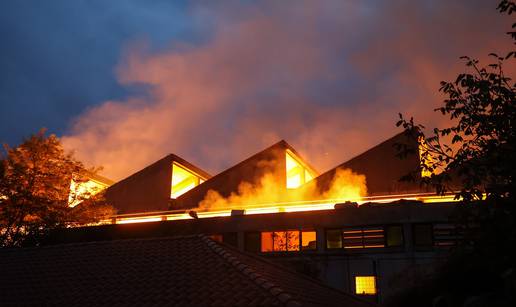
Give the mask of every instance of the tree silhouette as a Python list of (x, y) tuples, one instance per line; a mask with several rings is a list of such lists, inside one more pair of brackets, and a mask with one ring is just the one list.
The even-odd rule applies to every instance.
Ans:
[[(87, 182), (92, 174), (95, 174), (98, 169), (88, 169), (80, 162), (75, 159), (71, 153), (65, 153), (58, 138), (54, 135), (46, 136), (43, 129), (38, 133), (33, 135), (16, 148), (10, 148), (5, 144), (5, 153), (0, 162), (0, 246), (15, 246), (37, 244), (39, 238), (47, 233), (51, 229), (95, 222), (114, 213), (112, 208), (101, 203), (102, 193), (94, 195), (86, 191), (78, 191), (81, 183)], [(79, 206), (71, 207), (71, 202), (81, 202)], [(76, 184), (71, 185), (72, 179)]]
[[(464, 57), (468, 71), (458, 75), (455, 81), (441, 83), (440, 91), (446, 95), (443, 106), (435, 110), (450, 118), (450, 127), (433, 129), (433, 133), (427, 136), (422, 125), (417, 125), (411, 117), (408, 121), (401, 115), (397, 124), (422, 141), (421, 162), (418, 169), (404, 178), (410, 180), (418, 179), (417, 174), (426, 173), (432, 175), (420, 178), (422, 184), (433, 186), (439, 194), (452, 191), (462, 200), (453, 218), (458, 227), (466, 229), (464, 242), (452, 253), (450, 258), (432, 278), (420, 281), (414, 288), (392, 301), (391, 306), (514, 306), (516, 289), (516, 202), (515, 198), (516, 154), (516, 84), (505, 74), (503, 66), (516, 59), (516, 51), (510, 51), (504, 56), (489, 54), (494, 61), (483, 68), (477, 59)], [(504, 0), (499, 3), (498, 10), (509, 15), (516, 11), (516, 4), (512, 1)], [(400, 146), (400, 156), (411, 153), (406, 149)], [(516, 42), (516, 32), (512, 31), (508, 35)], [(511, 27), (516, 28), (516, 22)]]

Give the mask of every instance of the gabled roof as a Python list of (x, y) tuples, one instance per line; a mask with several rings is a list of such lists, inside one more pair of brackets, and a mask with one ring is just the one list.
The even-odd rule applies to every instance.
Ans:
[(320, 174), (315, 169), (298, 154), (296, 150), (285, 141), (282, 140), (259, 152), (231, 167), (218, 174), (196, 187), (180, 196), (173, 202), (172, 209), (194, 208), (198, 206), (199, 202), (203, 200), (208, 190), (212, 190), (216, 191), (226, 198), (232, 193), (238, 191), (238, 186), (243, 182), (254, 184), (258, 183), (264, 174), (269, 173), (273, 173), (278, 179), (278, 183), (286, 187), (285, 158), (285, 152), (289, 151), (294, 154), (301, 163), (315, 175)]
[(106, 192), (106, 199), (108, 203), (117, 209), (119, 214), (142, 212), (147, 212), (168, 210), (170, 201), (172, 178), (172, 166), (175, 161), (205, 180), (212, 176), (205, 171), (174, 154), (169, 154), (161, 159), (109, 187)]
[[(416, 170), (420, 162), (418, 153), (419, 147), (419, 142), (413, 135), (404, 131), (378, 144), (364, 152), (345, 162), (323, 173), (312, 182), (307, 184), (316, 184), (319, 189), (323, 191), (328, 188), (335, 174), (337, 169), (350, 169), (354, 172), (360, 174), (365, 175), (368, 195), (384, 195), (402, 193), (413, 193), (424, 192), (422, 188), (418, 183), (408, 182), (400, 182), (400, 178)], [(402, 144), (406, 146), (415, 153), (402, 159), (398, 156), (397, 144)]]
[(203, 306), (371, 306), (373, 305), (353, 296), (323, 285), (316, 281), (283, 268), (258, 257), (241, 252), (236, 249), (213, 241), (204, 235), (149, 239), (137, 239), (62, 245), (46, 247), (11, 249), (0, 250), (0, 301), (6, 305), (148, 305)]

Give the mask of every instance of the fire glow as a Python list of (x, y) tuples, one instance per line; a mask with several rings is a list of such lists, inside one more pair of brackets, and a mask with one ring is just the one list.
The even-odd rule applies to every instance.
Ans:
[[(208, 211), (195, 211), (196, 217), (200, 219), (207, 218), (228, 217), (232, 216), (234, 212), (238, 212), (238, 215), (271, 214), (327, 210), (335, 210), (335, 205), (340, 203), (351, 202), (356, 202), (358, 206), (367, 203), (389, 203), (401, 200), (421, 201), (425, 203), (453, 202), (458, 201), (453, 194), (442, 196), (437, 196), (431, 193), (426, 193), (422, 194), (409, 194), (369, 197), (363, 197), (359, 199), (332, 199), (317, 201), (304, 201), (284, 203), (252, 205), (243, 207), (240, 209), (231, 209)], [(195, 219), (185, 210), (175, 211), (169, 211), (155, 212), (144, 214), (130, 214), (114, 216), (111, 220), (104, 221), (104, 224), (116, 223), (117, 224), (125, 224), (151, 222), (180, 220)]]

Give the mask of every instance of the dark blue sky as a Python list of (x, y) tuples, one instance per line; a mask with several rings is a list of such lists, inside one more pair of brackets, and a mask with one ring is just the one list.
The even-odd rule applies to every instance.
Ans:
[(512, 46), (505, 34), (513, 20), (496, 12), (496, 1), (469, 0), (317, 1), (308, 0), (284, 1), (178, 1), (108, 0), (71, 1), (9, 0), (0, 2), (0, 142), (14, 145), (43, 126), (62, 137), (66, 148), (76, 150), (79, 158), (90, 164), (105, 166), (105, 175), (118, 179), (171, 152), (175, 153), (209, 171), (214, 173), (281, 139), (286, 139), (321, 171), (337, 164), (398, 132), (395, 123), (398, 112), (402, 112), (430, 126), (446, 122), (432, 111), (444, 98), (438, 93), (439, 81), (452, 79), (465, 68), (458, 57), (468, 55), (483, 59), (490, 52), (504, 53)]
[(2, 107), (0, 114), (0, 141), (14, 144), (42, 127), (47, 127), (52, 133), (63, 134), (66, 130), (70, 119), (78, 115), (85, 109), (111, 99), (124, 99), (130, 90), (119, 85), (116, 79), (114, 71), (125, 46), (135, 40), (150, 40), (155, 48), (159, 48), (174, 40), (190, 41), (199, 38), (202, 32), (195, 30), (196, 25), (187, 15), (188, 5), (179, 1), (128, 1), (114, 0), (70, 1), (66, 0), (46, 1), (23, 1), (1, 1), (0, 6), (0, 36), (2, 40), (0, 51), (0, 102)]

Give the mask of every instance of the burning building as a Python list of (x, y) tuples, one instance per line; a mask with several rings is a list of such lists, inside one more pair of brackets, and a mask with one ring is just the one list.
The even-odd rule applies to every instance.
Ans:
[(400, 182), (400, 178), (419, 166), (420, 160), (417, 154), (401, 160), (397, 156), (396, 144), (402, 144), (417, 151), (420, 145), (417, 140), (400, 133), (363, 153), (321, 174), (285, 141), (281, 141), (216, 175), (212, 176), (200, 168), (173, 154), (169, 155), (108, 188), (105, 199), (117, 209), (119, 214), (103, 225), (70, 229), (58, 232), (48, 239), (48, 244), (70, 242), (206, 234), (212, 239), (251, 253), (255, 253), (317, 279), (335, 288), (361, 296), (373, 302), (383, 302), (411, 284), (420, 274), (431, 270), (462, 237), (448, 219), (454, 207), (453, 196), (437, 197), (416, 183)]

